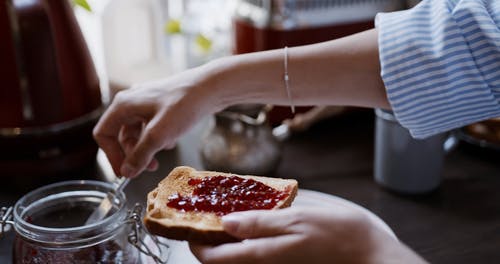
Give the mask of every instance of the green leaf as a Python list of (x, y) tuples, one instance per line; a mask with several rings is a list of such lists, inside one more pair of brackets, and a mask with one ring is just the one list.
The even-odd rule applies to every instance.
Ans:
[(90, 6), (87, 1), (88, 0), (73, 0), (74, 3), (79, 6), (90, 12), (92, 12), (92, 10)]
[(181, 33), (181, 24), (179, 20), (177, 19), (170, 19), (169, 22), (168, 20), (164, 26), (164, 32), (171, 35)]
[(203, 52), (208, 53), (211, 49), (212, 45), (212, 41), (208, 38), (202, 34), (197, 34), (195, 41), (195, 42), (197, 45)]

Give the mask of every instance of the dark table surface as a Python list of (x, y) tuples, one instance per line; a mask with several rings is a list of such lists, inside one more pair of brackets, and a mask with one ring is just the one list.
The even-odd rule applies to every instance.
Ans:
[[(371, 111), (363, 111), (321, 122), (305, 132), (297, 133), (285, 142), (282, 160), (275, 176), (286, 178), (297, 178), (301, 188), (314, 190), (338, 196), (354, 202), (372, 211), (385, 221), (393, 230), (399, 239), (432, 263), (500, 263), (500, 153), (483, 149), (462, 143), (446, 157), (443, 174), (443, 180), (440, 188), (430, 194), (418, 196), (410, 196), (393, 193), (378, 186), (373, 180), (373, 142), (374, 118)], [(198, 154), (200, 134), (206, 124), (202, 122), (182, 138), (176, 149), (158, 154), (162, 164), (158, 172), (145, 174), (131, 182), (125, 191), (130, 204), (137, 202), (144, 203), (146, 193), (150, 190), (176, 165), (187, 165), (202, 169)], [(0, 240), (0, 263), (10, 263), (12, 236), (11, 232)], [(11, 205), (23, 194), (0, 185), (0, 206)]]

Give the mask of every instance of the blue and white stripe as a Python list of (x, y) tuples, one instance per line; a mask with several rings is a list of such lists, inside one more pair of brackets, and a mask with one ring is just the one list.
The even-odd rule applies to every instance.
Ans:
[(387, 95), (396, 117), (401, 124), (408, 129), (415, 138), (423, 138), (479, 121), (500, 116), (500, 0), (424, 0), (412, 9), (390, 13), (379, 13), (376, 18), (376, 25), (379, 31), (379, 49), (383, 80), (387, 90)]

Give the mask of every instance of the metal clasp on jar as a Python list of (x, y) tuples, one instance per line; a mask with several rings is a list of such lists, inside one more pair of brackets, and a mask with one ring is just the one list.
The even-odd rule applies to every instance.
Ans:
[[(167, 263), (170, 253), (169, 249), (169, 245), (162, 242), (155, 236), (149, 233), (144, 227), (141, 220), (142, 212), (143, 207), (139, 204), (135, 204), (132, 210), (129, 210), (128, 215), (126, 222), (127, 223), (132, 225), (132, 230), (128, 237), (128, 241), (143, 254), (152, 258), (156, 263), (163, 264)], [(148, 236), (152, 240), (153, 245), (149, 245), (145, 240)]]
[(14, 223), (12, 220), (12, 217), (13, 207), (2, 207), (0, 210), (0, 239), (3, 235), (3, 234), (9, 231), (11, 227)]

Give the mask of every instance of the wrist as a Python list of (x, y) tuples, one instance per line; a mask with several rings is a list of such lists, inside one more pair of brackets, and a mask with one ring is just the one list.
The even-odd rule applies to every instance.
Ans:
[(203, 66), (203, 71), (205, 75), (205, 82), (203, 86), (210, 91), (212, 101), (218, 109), (218, 110), (222, 110), (234, 104), (239, 104), (238, 96), (239, 91), (239, 86), (232, 84), (229, 78), (227, 77), (231, 75), (231, 67), (234, 67), (235, 63), (231, 57), (224, 57), (211, 61)]
[(204, 65), (204, 71), (206, 74), (206, 86), (211, 92), (214, 102), (220, 110), (224, 109), (232, 105), (238, 104), (251, 103), (247, 98), (252, 97), (252, 91), (246, 88), (249, 88), (248, 81), (241, 75), (241, 71), (245, 71), (244, 66), (241, 62), (241, 56), (231, 56), (229, 57), (225, 57), (214, 60)]
[(187, 71), (181, 74), (187, 74), (187, 78), (191, 79), (192, 85), (190, 94), (191, 94), (196, 98), (192, 98), (209, 108), (204, 110), (213, 113), (222, 110), (230, 105), (231, 101), (225, 88), (220, 83), (220, 76), (223, 75), (226, 70), (223, 63), (218, 61), (222, 59), (217, 59)]
[(250, 104), (254, 103), (263, 104), (287, 104), (288, 102), (284, 88), (283, 73), (283, 50), (269, 51), (231, 56), (220, 58), (205, 65), (206, 72), (209, 72), (208, 82), (217, 97), (216, 99), (220, 105), (225, 107), (236, 104)]

